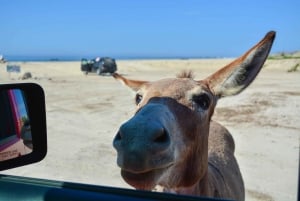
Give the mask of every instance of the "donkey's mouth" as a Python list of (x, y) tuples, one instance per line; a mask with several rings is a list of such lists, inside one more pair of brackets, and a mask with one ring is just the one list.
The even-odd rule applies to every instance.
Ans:
[(163, 168), (159, 169), (154, 169), (149, 171), (143, 172), (137, 172), (139, 173), (128, 171), (123, 169), (121, 170), (121, 174), (124, 180), (130, 185), (137, 189), (142, 190), (152, 190), (157, 184), (159, 179), (167, 168)]

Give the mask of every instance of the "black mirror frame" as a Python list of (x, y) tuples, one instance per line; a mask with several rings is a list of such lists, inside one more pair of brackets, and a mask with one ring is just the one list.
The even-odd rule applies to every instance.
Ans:
[(0, 171), (22, 166), (41, 161), (46, 155), (47, 151), (47, 136), (46, 121), (45, 98), (44, 92), (41, 86), (37, 84), (33, 83), (18, 83), (16, 84), (0, 84), (0, 90), (19, 89), (25, 92), (25, 97), (28, 107), (28, 115), (30, 120), (32, 136), (33, 149), (31, 153), (15, 158), (3, 161), (0, 161)]

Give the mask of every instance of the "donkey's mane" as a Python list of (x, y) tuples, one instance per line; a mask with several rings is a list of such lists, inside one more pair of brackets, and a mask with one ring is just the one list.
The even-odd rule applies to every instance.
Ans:
[(193, 79), (194, 77), (194, 72), (191, 70), (184, 70), (182, 71), (175, 76), (178, 78), (188, 78)]

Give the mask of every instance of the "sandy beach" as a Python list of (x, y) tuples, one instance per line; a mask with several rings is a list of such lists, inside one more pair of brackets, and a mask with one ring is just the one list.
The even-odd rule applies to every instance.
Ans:
[[(133, 115), (134, 107), (134, 93), (110, 76), (99, 76), (95, 74), (84, 75), (80, 70), (80, 62), (11, 62), (21, 66), (21, 73), (6, 73), (6, 64), (0, 64), (0, 83), (25, 82), (36, 82), (44, 88), (46, 97), (48, 140), (48, 154), (44, 160), (35, 164), (2, 172), (2, 174), (22, 175), (23, 176), (119, 187), (131, 188), (122, 180), (116, 162), (116, 153), (112, 146), (112, 141), (120, 125)], [(243, 176), (246, 189), (246, 200), (283, 201), (297, 200), (300, 130), (300, 71), (288, 72), (295, 64), (300, 63), (300, 59), (284, 59), (280, 60), (268, 60), (257, 78), (248, 89), (236, 96), (220, 100), (213, 118), (226, 126), (233, 136), (236, 144), (236, 155)], [(135, 79), (154, 80), (174, 76), (183, 69), (190, 69), (194, 71), (196, 79), (202, 79), (229, 63), (233, 59), (187, 59), (185, 60), (123, 60), (117, 61), (119, 73), (129, 78)], [(25, 80), (18, 79), (26, 72), (31, 72), (33, 78)]]

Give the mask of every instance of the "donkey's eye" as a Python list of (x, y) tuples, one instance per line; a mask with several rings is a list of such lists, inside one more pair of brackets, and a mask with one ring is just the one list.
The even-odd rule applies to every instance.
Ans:
[(142, 95), (138, 94), (136, 94), (135, 101), (136, 105), (138, 105), (141, 101), (143, 97)]
[(210, 99), (208, 95), (206, 94), (203, 94), (199, 95), (193, 96), (193, 99), (192, 99), (195, 104), (197, 104), (197, 106), (202, 108), (203, 110), (207, 110), (209, 107), (210, 103)]

